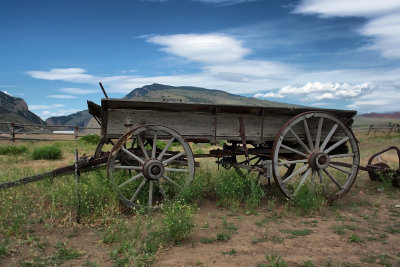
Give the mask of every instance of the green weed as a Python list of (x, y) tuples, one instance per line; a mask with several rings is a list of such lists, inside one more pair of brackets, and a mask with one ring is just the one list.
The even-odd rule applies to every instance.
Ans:
[(224, 232), (220, 232), (222, 233), (217, 233), (216, 238), (219, 241), (226, 241), (231, 239), (231, 234)]
[(0, 244), (0, 258), (4, 257), (4, 256), (8, 255), (8, 249), (7, 251), (8, 242), (10, 241), (6, 240), (4, 242), (3, 240)]
[(79, 138), (78, 142), (87, 144), (96, 145), (100, 143), (100, 136), (96, 134), (88, 134), (90, 135), (86, 135)]
[(311, 260), (307, 260), (303, 262), (302, 266), (305, 267), (314, 267), (314, 265), (312, 261)]
[(311, 234), (314, 231), (307, 229), (303, 229), (305, 230), (281, 230), (281, 232), (290, 234), (293, 236), (289, 236), (286, 238), (290, 238), (304, 236)]
[(162, 222), (164, 234), (166, 240), (174, 243), (178, 243), (189, 235), (193, 229), (194, 225), (193, 218), (193, 207), (187, 204), (186, 204), (180, 202), (176, 202), (167, 206), (163, 211), (163, 218)]
[(229, 251), (227, 252), (222, 252), (223, 255), (229, 255), (236, 256), (237, 252), (234, 248)]
[(286, 267), (287, 265), (286, 261), (284, 260), (278, 255), (274, 253), (270, 253), (272, 254), (265, 254), (265, 259), (266, 259), (268, 263), (266, 264), (258, 264), (257, 267)]
[(293, 201), (298, 213), (302, 215), (306, 215), (321, 208), (322, 204), (323, 204), (324, 198), (320, 192), (311, 188), (309, 185), (303, 185), (298, 191), (296, 195), (294, 196)]
[(215, 240), (216, 239), (207, 238), (203, 238), (199, 241), (204, 244), (209, 244), (214, 242)]
[(359, 243), (363, 242), (363, 239), (359, 236), (357, 234), (353, 233), (349, 238), (349, 241), (352, 242)]
[(19, 155), (27, 152), (28, 150), (28, 148), (24, 146), (8, 145), (3, 145), (5, 146), (0, 146), (0, 155)]
[(35, 160), (42, 160), (40, 159), (52, 160), (61, 159), (62, 157), (62, 151), (60, 148), (53, 145), (45, 145), (43, 146), (34, 148), (33, 152), (32, 153), (32, 158)]

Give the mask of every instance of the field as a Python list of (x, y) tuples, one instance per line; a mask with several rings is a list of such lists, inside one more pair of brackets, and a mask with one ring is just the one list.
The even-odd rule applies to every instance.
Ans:
[[(71, 175), (46, 180), (0, 192), (0, 266), (52, 266), (56, 265), (101, 266), (306, 266), (400, 266), (400, 190), (385, 182), (372, 182), (367, 173), (360, 171), (357, 180), (348, 194), (330, 206), (316, 196), (304, 196), (310, 202), (298, 203), (287, 202), (274, 185), (259, 187), (255, 176), (241, 177), (232, 170), (218, 170), (214, 159), (201, 159), (192, 185), (174, 200), (164, 205), (160, 211), (147, 212), (143, 209), (130, 210), (120, 205), (103, 169), (82, 174), (79, 188), (81, 199), (81, 224), (76, 223), (77, 203), (75, 177)], [(0, 183), (70, 164), (74, 162), (74, 150), (77, 145), (80, 154), (92, 155), (97, 145), (89, 142), (59, 141), (50, 143), (30, 142), (18, 142), (15, 148), (5, 151), (8, 143), (4, 141), (0, 147)], [(361, 165), (365, 165), (370, 155), (388, 146), (400, 144), (400, 135), (360, 135)], [(210, 147), (203, 145), (194, 145), (192, 150), (197, 153), (206, 152)], [(397, 164), (394, 154), (383, 155), (381, 160)], [(57, 159), (35, 159), (52, 152)], [(61, 150), (61, 155), (57, 156), (56, 150)]]

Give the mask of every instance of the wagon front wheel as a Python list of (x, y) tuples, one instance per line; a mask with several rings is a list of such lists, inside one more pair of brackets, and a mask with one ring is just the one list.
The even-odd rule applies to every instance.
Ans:
[(129, 207), (137, 207), (141, 206), (158, 207), (163, 201), (174, 198), (182, 189), (190, 184), (193, 180), (195, 164), (191, 148), (183, 138), (175, 131), (164, 126), (154, 125), (145, 125), (132, 130), (121, 137), (111, 150), (107, 167), (107, 174), (112, 184), (118, 192), (119, 198), (122, 204)]
[[(359, 149), (355, 138), (350, 128), (339, 118), (329, 113), (316, 111), (303, 113), (289, 120), (282, 128), (275, 140), (272, 151), (273, 171), (274, 178), (283, 193), (290, 199), (294, 198), (305, 185), (321, 192), (329, 201), (333, 201), (347, 192), (353, 184), (357, 175), (360, 160)], [(293, 166), (295, 163), (297, 168), (289, 175), (287, 175), (287, 170), (289, 166)]]

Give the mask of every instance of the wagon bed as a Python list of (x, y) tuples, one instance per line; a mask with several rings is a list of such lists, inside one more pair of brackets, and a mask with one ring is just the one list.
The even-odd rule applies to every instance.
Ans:
[(242, 140), (240, 128), (242, 120), (242, 132), (245, 131), (246, 138), (247, 142), (257, 144), (274, 141), (277, 134), (282, 127), (288, 120), (297, 115), (305, 112), (316, 111), (324, 111), (335, 115), (350, 125), (356, 112), (351, 110), (321, 109), (284, 104), (280, 107), (274, 106), (249, 106), (197, 103), (144, 102), (127, 99), (102, 99), (101, 106), (101, 113), (97, 107), (97, 114), (92, 107), (94, 105), (89, 103), (89, 112), (93, 115), (98, 117), (101, 122), (102, 130), (102, 138), (106, 140), (120, 137), (123, 134), (137, 126), (148, 124), (151, 125), (165, 125), (177, 131), (185, 140), (200, 143), (214, 143), (220, 140), (240, 141)]

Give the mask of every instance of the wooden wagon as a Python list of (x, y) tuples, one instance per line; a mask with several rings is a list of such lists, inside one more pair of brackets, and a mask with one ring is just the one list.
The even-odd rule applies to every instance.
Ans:
[[(350, 189), (356, 178), (360, 161), (359, 149), (351, 128), (355, 111), (310, 108), (295, 106), (287, 107), (249, 106), (186, 103), (151, 102), (104, 98), (100, 106), (88, 101), (89, 111), (101, 124), (101, 142), (96, 150), (95, 157), (101, 157), (104, 144), (111, 143), (113, 146), (109, 154), (106, 173), (118, 191), (121, 202), (129, 207), (144, 203), (150, 206), (157, 206), (162, 200), (173, 197), (178, 189), (182, 189), (192, 182), (197, 164), (194, 160), (199, 157), (216, 157), (218, 163), (227, 168), (233, 167), (243, 174), (250, 171), (257, 172), (262, 176), (269, 178), (273, 177), (277, 185), (286, 197), (292, 199), (305, 184), (324, 192), (327, 197), (332, 200), (341, 196)], [(211, 150), (208, 154), (193, 154), (190, 143), (207, 143), (212, 144), (223, 143), (223, 148)]]

